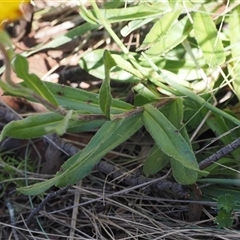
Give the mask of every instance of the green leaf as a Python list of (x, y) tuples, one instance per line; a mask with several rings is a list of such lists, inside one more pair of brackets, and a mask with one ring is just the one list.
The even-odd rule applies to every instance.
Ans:
[(234, 8), (229, 17), (229, 34), (232, 58), (228, 66), (230, 74), (233, 76), (233, 86), (238, 99), (240, 99), (240, 82), (239, 78), (240, 68), (239, 60), (240, 52), (240, 48), (239, 44), (240, 38), (240, 33), (239, 29), (240, 23), (240, 17), (239, 13), (240, 9), (240, 6)]
[[(63, 130), (64, 132), (65, 127), (60, 125), (69, 120), (69, 114), (64, 120), (64, 117), (56, 113), (44, 113), (46, 114), (41, 114), (27, 117), (27, 118), (21, 120), (9, 122), (3, 129), (0, 136), (1, 142), (5, 137), (9, 137), (25, 139), (37, 138), (50, 133), (55, 133), (57, 130), (60, 134)], [(84, 131), (100, 126), (105, 122), (97, 120), (90, 122), (74, 120), (70, 120), (67, 126), (67, 129), (72, 130)], [(59, 130), (59, 126), (61, 126), (60, 128)]]
[(23, 194), (28, 195), (37, 195), (43, 193), (53, 186), (57, 183), (58, 179), (59, 178), (55, 177), (50, 179), (44, 181), (44, 182), (37, 183), (29, 186), (18, 188), (16, 189)]
[(149, 17), (149, 18), (138, 20), (134, 20), (129, 22), (126, 26), (121, 29), (121, 31), (120, 31), (122, 36), (125, 37), (135, 30), (140, 28), (150, 22), (154, 20), (155, 19), (157, 18), (155, 17)]
[(175, 181), (181, 184), (187, 185), (194, 184), (192, 183), (197, 181), (198, 175), (197, 171), (193, 171), (193, 170), (186, 167), (181, 163), (177, 160), (173, 158), (170, 158), (172, 172), (173, 178), (174, 176)]
[(223, 209), (227, 212), (232, 213), (232, 212), (234, 209), (236, 205), (236, 201), (234, 196), (230, 194), (224, 194), (226, 195), (222, 195), (218, 197), (217, 204), (218, 209)]
[(41, 45), (34, 48), (34, 50), (27, 52), (22, 55), (27, 56), (29, 56), (45, 49), (54, 48), (58, 47), (71, 41), (89, 31), (96, 29), (99, 26), (95, 24), (85, 23), (81, 25), (68, 31), (66, 34), (59, 36), (55, 38), (51, 41), (45, 44), (41, 44)]
[(88, 10), (84, 5), (82, 5), (80, 6), (81, 10), (80, 13), (82, 18), (87, 22), (93, 24), (98, 24), (98, 22), (95, 12), (93, 11)]
[[(161, 110), (164, 115), (176, 128), (176, 129), (180, 129), (180, 132), (183, 137), (190, 146), (190, 142), (187, 131), (182, 122), (183, 121), (184, 109), (183, 102), (182, 98), (177, 98), (176, 100), (167, 105), (163, 108)], [(192, 170), (185, 167), (183, 165), (173, 158), (170, 158), (171, 163), (172, 173), (176, 181), (179, 182), (185, 181), (185, 185), (186, 183), (187, 185), (188, 179), (193, 179), (197, 177), (197, 172), (192, 171)]]
[(161, 35), (161, 36), (154, 45), (150, 47), (150, 49), (146, 51), (146, 54), (150, 56), (158, 56), (168, 52), (170, 50), (185, 40), (192, 29), (192, 26), (189, 19), (188, 20), (188, 16), (186, 16), (173, 25), (169, 30), (166, 35)]
[(106, 116), (106, 117), (110, 119), (110, 111), (112, 103), (112, 99), (110, 83), (110, 72), (111, 68), (115, 66), (116, 64), (112, 57), (111, 56), (110, 52), (107, 50), (105, 50), (104, 55), (105, 76), (105, 79), (104, 79), (99, 92), (99, 98), (100, 106), (103, 112)]
[(99, 162), (104, 155), (113, 149), (126, 140), (142, 127), (141, 115), (136, 115), (128, 118), (123, 119), (114, 121), (109, 121), (104, 124), (94, 136), (89, 143), (86, 148), (81, 151), (66, 161), (62, 166), (60, 170), (55, 177), (49, 180), (39, 183), (23, 188), (17, 189), (25, 194), (30, 195), (35, 195), (40, 194), (45, 191), (51, 186), (56, 185), (60, 187), (75, 183), (89, 174), (94, 166)]
[(184, 184), (191, 184), (196, 182), (197, 178), (197, 172), (199, 172), (198, 164), (196, 160), (195, 156), (190, 146), (174, 126), (167, 119), (162, 113), (150, 105), (143, 106), (145, 110), (143, 113), (143, 119), (144, 125), (155, 141), (155, 142), (159, 147), (165, 154), (179, 162), (183, 166), (193, 172), (189, 177), (184, 174), (186, 173), (180, 171), (178, 176), (182, 175), (181, 179), (178, 179), (179, 183)]
[[(99, 105), (99, 95), (97, 94), (80, 89), (74, 88), (67, 86), (53, 83), (49, 82), (45, 82), (45, 84), (54, 96), (60, 106), (67, 109), (79, 111), (84, 112), (82, 113), (102, 114), (102, 111)], [(111, 113), (116, 114), (131, 110), (134, 108), (132, 105), (125, 102), (117, 99), (113, 99), (112, 105), (111, 108)], [(20, 83), (21, 87), (26, 85), (24, 83)], [(31, 100), (35, 100), (33, 99), (28, 99)]]
[(207, 64), (211, 67), (215, 67), (225, 62), (225, 54), (224, 49), (217, 30), (212, 18), (211, 17), (208, 13), (203, 13), (199, 11), (194, 14), (193, 17), (194, 23), (193, 21), (193, 26), (196, 40), (197, 40), (199, 46), (203, 53), (204, 58)]
[[(11, 38), (9, 36), (5, 30), (4, 32), (1, 28), (0, 33), (0, 43), (4, 45), (5, 46), (7, 46), (7, 52), (10, 59), (11, 60), (15, 54), (12, 46), (13, 46)], [(0, 74), (2, 73), (1, 71)]]
[(68, 129), (69, 122), (72, 116), (73, 112), (71, 109), (63, 118), (59, 123), (54, 126), (49, 126), (45, 127), (46, 131), (49, 132), (55, 132), (59, 135), (64, 135), (62, 134), (66, 133), (67, 127)]
[(5, 82), (0, 78), (0, 86), (4, 91), (5, 95), (6, 93), (9, 94), (20, 97), (24, 97), (26, 98), (30, 97), (31, 93), (28, 89), (24, 88), (21, 87), (21, 88), (14, 87), (11, 85)]
[[(98, 49), (88, 53), (81, 58), (79, 62), (80, 67), (82, 68), (90, 74), (100, 79), (104, 79), (105, 78), (105, 74), (103, 58), (104, 50), (102, 49)], [(114, 69), (110, 74), (110, 76), (112, 80), (123, 81), (131, 82), (135, 83), (140, 81), (133, 76), (134, 75), (140, 78), (142, 78), (143, 77), (141, 73), (135, 69), (132, 65), (121, 56), (118, 55), (120, 54), (112, 54), (112, 56), (115, 61), (119, 67), (119, 68)]]
[[(149, 103), (154, 101), (155, 100), (159, 100), (160, 98), (159, 94), (154, 91), (155, 89), (154, 90), (150, 90), (148, 87), (150, 87), (150, 83), (147, 88), (146, 86), (141, 83), (139, 83), (133, 87), (134, 91), (135, 91), (139, 94), (136, 96), (135, 95), (135, 100), (134, 104), (138, 106), (144, 105), (145, 103)], [(141, 96), (140, 100), (139, 97), (139, 96)], [(141, 104), (142, 103), (144, 104)]]
[(146, 160), (145, 161), (143, 167), (143, 171), (146, 177), (148, 177), (157, 173), (161, 170), (168, 164), (170, 159), (169, 156), (162, 152), (160, 148), (155, 144), (152, 148), (150, 153)]
[(236, 118), (216, 107), (189, 89), (183, 86), (177, 82), (177, 79), (176, 74), (174, 79), (171, 77), (175, 75), (173, 73), (169, 76), (168, 72), (164, 70), (160, 70), (151, 60), (147, 55), (143, 54), (144, 57), (155, 71), (155, 76), (150, 76), (149, 79), (158, 86), (158, 82), (160, 81), (164, 81), (171, 86), (176, 90), (175, 94), (180, 95), (184, 95), (195, 101), (195, 102), (199, 104), (199, 108), (203, 106), (212, 111), (216, 114), (218, 114), (223, 117), (236, 124), (236, 125), (240, 125), (240, 121)]
[(153, 26), (149, 32), (146, 36), (143, 42), (138, 50), (143, 50), (147, 48), (151, 47), (154, 45), (167, 35), (173, 24), (174, 24), (178, 17), (181, 12), (181, 10), (176, 10), (178, 11), (169, 12), (162, 16)]
[(122, 56), (116, 54), (112, 54), (112, 57), (116, 63), (118, 67), (126, 71), (139, 78), (139, 79), (143, 79), (144, 77), (141, 73), (140, 71), (139, 71), (134, 67), (132, 65), (129, 61), (125, 60)]
[(90, 173), (91, 169), (95, 166), (106, 153), (113, 149), (126, 140), (136, 132), (142, 126), (141, 115), (137, 115), (131, 117), (115, 121), (107, 122), (102, 126), (100, 130), (96, 133), (87, 146), (81, 153), (78, 158), (74, 160), (74, 163), (70, 160), (66, 162), (62, 165), (61, 171), (57, 175), (61, 174), (61, 178), (57, 185), (59, 187), (74, 183), (81, 179)]
[(10, 137), (26, 139), (35, 138), (42, 136), (48, 133), (45, 128), (54, 126), (64, 118), (60, 115), (55, 113), (45, 113), (47, 114), (43, 114), (31, 116), (21, 120), (13, 121), (7, 124), (2, 131), (0, 137), (1, 141), (6, 137)]
[(88, 122), (73, 121), (71, 120), (69, 125), (68, 126), (67, 132), (72, 133), (76, 133), (85, 132), (93, 129), (97, 129), (101, 127), (106, 121), (107, 120), (95, 120)]
[[(168, 5), (169, 4), (163, 3), (159, 3), (155, 2), (150, 5), (146, 3), (140, 4), (136, 6), (130, 7), (125, 8), (125, 7), (121, 8), (109, 9), (100, 9), (100, 11), (101, 15), (105, 18), (107, 22), (112, 23), (126, 21), (136, 20), (143, 19), (151, 17), (155, 17), (159, 16), (163, 13), (161, 12), (166, 12), (171, 10)], [(86, 11), (86, 8), (81, 14), (84, 19), (92, 23), (97, 23), (96, 16), (93, 10), (90, 10)]]
[(216, 223), (218, 224), (218, 228), (231, 228), (233, 224), (232, 214), (222, 209), (221, 210), (220, 209), (216, 218)]
[[(90, 113), (97, 114), (102, 114), (102, 111), (99, 105), (99, 95), (94, 93), (88, 92), (83, 90), (61, 85), (48, 82), (46, 82), (46, 84), (48, 88), (54, 95), (60, 106), (61, 106), (68, 109), (85, 111)], [(111, 113), (114, 114), (121, 113), (133, 109), (132, 105), (125, 102), (117, 99), (113, 99), (111, 109)]]
[(58, 104), (51, 92), (48, 89), (45, 85), (43, 81), (41, 81), (37, 75), (29, 73), (28, 63), (25, 57), (24, 57), (20, 55), (16, 55), (16, 57), (13, 62), (16, 73), (19, 78), (23, 79), (27, 87), (32, 90), (38, 95), (45, 99), (49, 102), (56, 106), (58, 106)]

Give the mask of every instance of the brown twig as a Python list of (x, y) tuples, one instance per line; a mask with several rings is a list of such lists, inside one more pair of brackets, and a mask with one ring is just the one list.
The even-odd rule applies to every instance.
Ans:
[(64, 187), (59, 189), (58, 191), (52, 192), (47, 195), (44, 199), (37, 207), (33, 209), (28, 217), (25, 222), (26, 222), (27, 225), (30, 225), (35, 216), (38, 214), (49, 201), (51, 199), (54, 197), (55, 197), (61, 194), (66, 191), (70, 188), (70, 185), (68, 185)]
[(204, 160), (199, 164), (199, 168), (202, 170), (206, 168), (215, 162), (219, 160), (228, 154), (232, 152), (238, 148), (240, 147), (240, 138), (239, 138), (222, 148), (212, 155)]

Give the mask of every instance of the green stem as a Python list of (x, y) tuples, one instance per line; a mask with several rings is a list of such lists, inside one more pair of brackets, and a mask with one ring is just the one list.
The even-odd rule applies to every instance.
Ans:
[[(103, 26), (107, 31), (114, 41), (119, 46), (123, 53), (127, 55), (128, 59), (135, 68), (141, 73), (143, 77), (142, 80), (144, 80), (148, 79), (154, 83), (157, 86), (164, 89), (169, 92), (175, 94), (175, 91), (170, 88), (157, 79), (153, 78), (150, 76), (149, 75), (145, 68), (142, 67), (137, 61), (134, 57), (125, 46), (116, 34), (112, 29), (110, 25), (102, 15), (95, 1), (92, 1), (92, 5), (97, 17), (98, 17), (100, 21)], [(152, 78), (150, 80), (149, 77), (151, 77)]]
[(101, 22), (101, 23), (107, 31), (114, 41), (120, 48), (124, 54), (128, 55), (129, 53), (129, 51), (118, 37), (114, 31), (112, 29), (110, 25), (105, 19), (102, 15), (95, 1), (93, 1), (91, 2), (94, 10), (97, 16)]

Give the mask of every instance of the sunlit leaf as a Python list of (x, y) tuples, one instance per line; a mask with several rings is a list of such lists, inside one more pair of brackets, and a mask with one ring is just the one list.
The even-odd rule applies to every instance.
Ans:
[(230, 43), (231, 49), (230, 47), (232, 58), (232, 62), (231, 60), (228, 64), (229, 72), (230, 72), (233, 78), (233, 86), (238, 99), (240, 99), (240, 82), (239, 78), (240, 74), (240, 63), (239, 65), (240, 57), (240, 43), (239, 45), (240, 39), (240, 33), (239, 29), (240, 23), (240, 17), (239, 13), (240, 9), (240, 5), (234, 9), (231, 13), (229, 17), (229, 33)]
[(146, 36), (143, 42), (138, 50), (141, 50), (152, 47), (153, 46), (158, 42), (160, 42), (165, 36), (169, 34), (169, 28), (170, 30), (173, 24), (174, 24), (178, 17), (181, 12), (181, 10), (179, 10), (175, 11), (169, 12), (163, 15), (153, 26), (149, 32)]
[[(168, 5), (168, 4), (165, 3), (155, 2), (150, 5), (146, 3), (140, 4), (136, 6), (123, 8), (107, 9), (100, 9), (100, 12), (103, 17), (110, 23), (125, 21), (137, 20), (146, 18), (159, 16), (162, 12), (166, 12), (171, 10)], [(84, 10), (81, 14), (83, 18), (91, 23), (97, 23), (96, 16), (94, 12), (94, 11), (83, 9)]]
[(39, 44), (39, 45), (34, 47), (34, 50), (26, 52), (22, 55), (26, 56), (29, 56), (40, 51), (45, 50), (43, 49), (55, 48), (60, 46), (71, 41), (89, 31), (96, 29), (99, 26), (97, 25), (96, 25), (88, 23), (85, 23), (81, 25), (74, 28), (70, 30), (66, 33), (57, 37), (45, 44)]
[(144, 85), (141, 83), (140, 83), (133, 87), (133, 88), (138, 94), (135, 95), (135, 100), (134, 102), (135, 106), (139, 106), (143, 105), (147, 103), (153, 102), (155, 100), (161, 99), (160, 98), (159, 94), (154, 90), (156, 89), (149, 89), (150, 85), (148, 87)]
[(198, 44), (202, 51), (207, 64), (211, 67), (215, 67), (224, 63), (225, 59), (225, 54), (223, 46), (219, 35), (215, 25), (212, 18), (211, 17), (208, 13), (196, 12), (193, 16), (194, 23), (193, 24), (194, 31), (196, 40), (197, 40)]
[(125, 26), (122, 28), (120, 32), (121, 32), (122, 36), (126, 37), (128, 35), (135, 30), (140, 28), (141, 27), (154, 20), (155, 19), (157, 18), (155, 17), (150, 17), (148, 18), (139, 20), (135, 20), (131, 21)]
[[(124, 59), (121, 55), (112, 53), (113, 54), (111, 54), (116, 63), (119, 68), (117, 69), (113, 69), (110, 74), (111, 79), (113, 80), (122, 81), (133, 82), (137, 82), (140, 80), (135, 77), (136, 76), (140, 78), (142, 78), (143, 77), (141, 73), (134, 68), (131, 64), (131, 63)], [(98, 49), (88, 53), (81, 58), (79, 62), (80, 67), (87, 71), (90, 74), (100, 79), (104, 79), (105, 75), (104, 65), (103, 58), (104, 50), (102, 49)]]
[(29, 72), (28, 62), (27, 62), (26, 58), (20, 55), (16, 55), (16, 57), (14, 60), (14, 68), (18, 77), (24, 80), (25, 83), (28, 88), (32, 90), (38, 95), (42, 97), (51, 103), (56, 106), (58, 106), (58, 104), (54, 97), (47, 87), (46, 87), (44, 82), (40, 80), (40, 79), (37, 75), (30, 73)]
[(186, 39), (186, 38), (189, 34), (192, 28), (192, 23), (191, 25), (189, 18), (188, 20), (188, 16), (185, 17), (178, 21), (171, 27), (167, 33), (168, 34), (160, 35), (162, 37), (159, 37), (155, 44), (151, 45), (149, 49), (146, 52), (147, 55), (152, 56), (158, 56), (168, 52), (168, 51), (172, 49)]

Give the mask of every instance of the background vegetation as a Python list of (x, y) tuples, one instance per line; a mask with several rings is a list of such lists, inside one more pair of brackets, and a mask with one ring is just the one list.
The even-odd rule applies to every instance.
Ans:
[[(0, 136), (1, 142), (8, 138), (34, 140), (43, 136), (48, 145), (53, 145), (52, 154), (61, 158), (56, 148), (61, 150), (67, 156), (54, 176), (49, 176), (44, 180), (34, 175), (29, 150), (24, 157), (24, 161), (20, 162), (9, 154), (2, 154), (2, 185), (7, 190), (12, 183), (18, 190), (5, 198), (28, 195), (31, 203), (34, 196), (38, 196), (33, 204), (37, 205), (50, 188), (78, 184), (66, 193), (76, 197), (68, 203), (74, 210), (68, 224), (72, 227), (62, 225), (62, 233), (53, 233), (61, 239), (70, 236), (77, 239), (147, 239), (150, 233), (152, 239), (200, 239), (204, 236), (210, 239), (219, 239), (219, 228), (226, 228), (220, 233), (230, 239), (238, 239), (239, 185), (239, 149), (232, 151), (217, 162), (204, 165), (203, 161), (225, 146), (238, 139), (240, 133), (238, 112), (239, 100), (240, 9), (238, 1), (112, 1), (101, 3), (92, 2), (87, 5), (81, 4), (73, 9), (78, 15), (78, 24), (67, 32), (19, 54), (12, 47), (12, 41), (5, 32), (1, 32), (1, 49), (5, 62), (5, 81), (1, 81), (1, 86), (7, 95), (22, 97), (42, 104), (49, 110), (45, 113), (33, 114), (5, 125)], [(77, 54), (79, 67), (98, 80), (97, 85), (87, 82), (91, 87), (87, 90), (65, 85), (44, 81), (29, 68), (29, 56), (72, 43), (77, 39), (78, 44), (69, 56)], [(80, 150), (73, 146), (63, 142), (56, 135), (87, 133), (92, 133), (90, 142)], [(37, 8), (33, 23), (45, 18), (54, 9), (50, 6), (45, 13)], [(12, 69), (23, 82), (15, 83), (11, 75)], [(45, 230), (43, 226), (40, 231), (50, 239), (53, 230)], [(60, 207), (57, 211), (64, 211), (68, 215), (68, 208), (62, 206), (59, 201)], [(76, 227), (85, 220), (86, 229)], [(73, 16), (72, 11), (68, 18), (74, 23)], [(45, 224), (40, 218), (38, 228)], [(78, 83), (82, 82), (81, 75), (77, 75)], [(52, 224), (57, 224), (53, 210), (53, 220)], [(103, 173), (91, 172), (94, 168)], [(125, 214), (117, 214), (122, 208)], [(51, 203), (47, 202), (48, 208), (52, 208)], [(79, 209), (75, 205), (86, 206)], [(80, 220), (81, 214), (87, 218)], [(109, 175), (110, 180), (102, 173)], [(230, 232), (227, 228), (235, 229)], [(28, 175), (33, 174), (34, 179)], [(22, 208), (30, 208), (26, 205)]]

